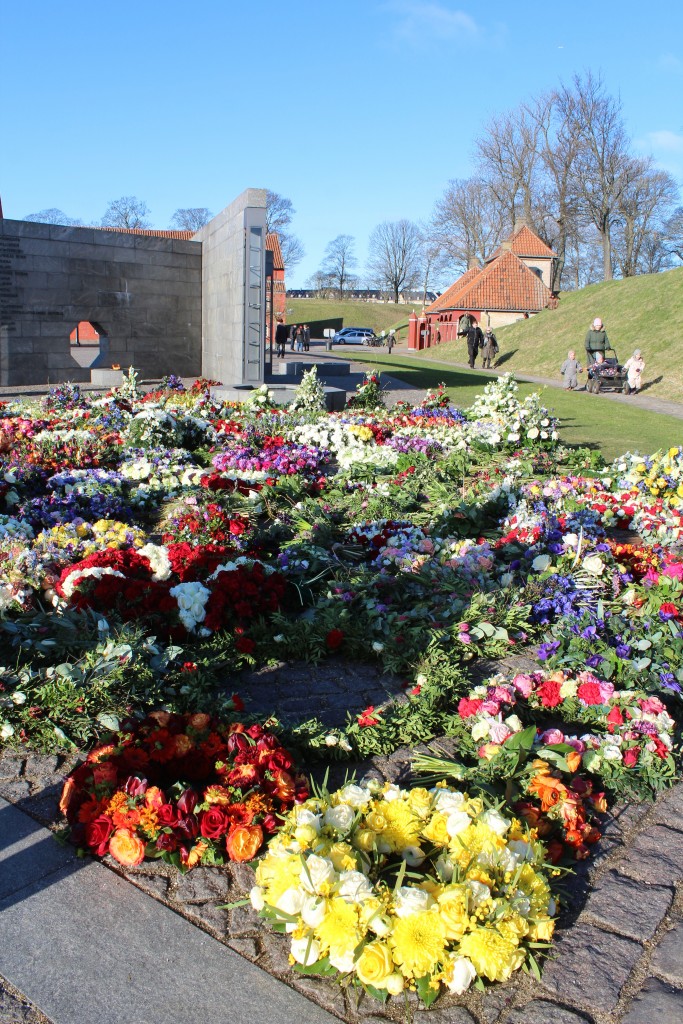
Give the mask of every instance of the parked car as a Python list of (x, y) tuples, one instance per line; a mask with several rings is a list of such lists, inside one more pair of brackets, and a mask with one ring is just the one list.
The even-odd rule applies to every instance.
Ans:
[(371, 339), (375, 339), (375, 333), (373, 329), (368, 328), (346, 327), (336, 333), (333, 338), (334, 344), (356, 344), (367, 345)]

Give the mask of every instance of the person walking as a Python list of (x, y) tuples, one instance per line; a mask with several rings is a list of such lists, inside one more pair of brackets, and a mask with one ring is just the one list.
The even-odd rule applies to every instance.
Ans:
[(475, 368), (475, 364), (479, 349), (483, 343), (484, 337), (480, 327), (476, 323), (472, 322), (468, 328), (466, 334), (468, 354), (468, 363), (471, 368)]
[(288, 334), (287, 327), (281, 318), (278, 317), (277, 320), (275, 336), (276, 353), (279, 358), (285, 358), (285, 353)]
[(310, 327), (308, 324), (304, 324), (303, 329), (303, 345), (304, 351), (308, 352), (310, 349), (310, 340), (311, 336)]
[(563, 376), (565, 390), (575, 390), (578, 385), (578, 374), (583, 372), (582, 368), (576, 357), (574, 349), (568, 351), (567, 358), (562, 364), (560, 368), (560, 372)]
[(391, 355), (392, 350), (395, 343), (395, 331), (391, 328), (387, 337), (387, 346), (388, 354)]
[(490, 327), (486, 329), (482, 349), (482, 364), (483, 368), (490, 368), (492, 359), (494, 360), (499, 351), (499, 347), (495, 336)]
[(636, 349), (631, 357), (624, 363), (624, 368), (627, 372), (627, 380), (629, 387), (629, 394), (636, 394), (642, 389), (642, 375), (645, 365), (640, 349)]
[(304, 348), (304, 330), (302, 325), (298, 325), (296, 329), (295, 337), (296, 343), (296, 352), (303, 352)]
[(297, 324), (292, 324), (289, 332), (290, 348), (291, 351), (294, 351), (295, 347), (296, 338), (297, 330)]
[(602, 352), (604, 358), (605, 350), (610, 347), (607, 335), (601, 319), (596, 317), (586, 335), (584, 345), (587, 356), (587, 361), (589, 365), (595, 362), (595, 353)]

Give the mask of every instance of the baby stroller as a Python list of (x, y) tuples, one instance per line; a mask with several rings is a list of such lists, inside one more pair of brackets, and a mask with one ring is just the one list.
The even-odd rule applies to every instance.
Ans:
[(627, 377), (627, 372), (619, 362), (614, 348), (610, 347), (605, 350), (605, 357), (602, 363), (592, 363), (587, 370), (588, 379), (586, 385), (586, 390), (594, 394), (610, 391), (628, 394), (630, 390)]

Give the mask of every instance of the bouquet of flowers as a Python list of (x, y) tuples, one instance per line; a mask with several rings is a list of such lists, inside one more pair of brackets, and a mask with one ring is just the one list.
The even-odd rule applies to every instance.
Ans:
[(89, 753), (85, 761), (66, 778), (59, 807), (67, 819), (69, 840), (87, 852), (103, 858), (107, 853), (127, 868), (159, 857), (185, 871), (200, 863), (209, 864), (251, 860), (262, 847), (265, 836), (276, 831), (280, 816), (309, 795), (305, 778), (294, 774), (292, 756), (281, 746), (277, 737), (260, 726), (220, 722), (203, 713), (179, 715), (157, 710)]
[(348, 784), (333, 794), (322, 793), (292, 810), (257, 868), (251, 903), (279, 930), (291, 934), (291, 961), (299, 971), (347, 979), (381, 1000), (410, 988), (429, 1006), (444, 987), (459, 995), (476, 979), (507, 980), (514, 971), (535, 959), (532, 950), (547, 943), (553, 934), (556, 905), (550, 891), (544, 846), (520, 821), (505, 817), (498, 809), (445, 785), (409, 790), (372, 781), (362, 785)]

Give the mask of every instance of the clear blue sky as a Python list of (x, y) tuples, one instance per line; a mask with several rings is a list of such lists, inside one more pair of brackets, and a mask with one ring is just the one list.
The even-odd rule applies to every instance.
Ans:
[(166, 228), (177, 207), (206, 206), (216, 213), (247, 187), (267, 187), (291, 199), (297, 212), (292, 226), (308, 253), (287, 282), (298, 286), (319, 267), (326, 244), (341, 232), (355, 236), (362, 269), (369, 232), (381, 220), (425, 219), (450, 179), (471, 175), (473, 141), (488, 118), (588, 69), (601, 72), (609, 92), (620, 96), (637, 152), (648, 153), (683, 183), (683, 5), (671, 1), (579, 0), (572, 4), (455, 0), (260, 0), (198, 0), (195, 4), (173, 0), (118, 0), (113, 5), (73, 0), (0, 0), (0, 191), (6, 216), (17, 218), (52, 206), (86, 222), (99, 223), (110, 200), (132, 194), (148, 202), (155, 227)]

